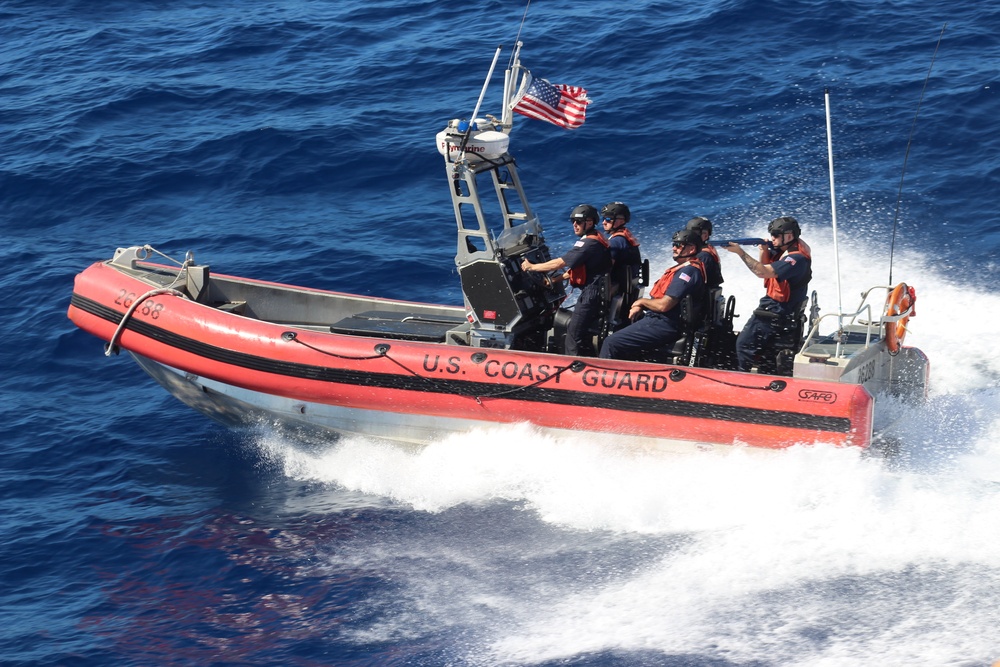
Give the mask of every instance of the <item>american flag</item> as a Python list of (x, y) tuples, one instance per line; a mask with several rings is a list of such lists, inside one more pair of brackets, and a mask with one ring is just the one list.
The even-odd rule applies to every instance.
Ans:
[(568, 129), (579, 128), (585, 121), (586, 106), (592, 101), (586, 96), (587, 91), (581, 87), (562, 84), (551, 84), (548, 80), (533, 78), (526, 91), (513, 107), (513, 111), (529, 117), (549, 122)]

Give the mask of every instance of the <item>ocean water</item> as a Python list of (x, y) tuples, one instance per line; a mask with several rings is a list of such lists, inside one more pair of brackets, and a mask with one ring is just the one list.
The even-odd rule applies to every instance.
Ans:
[[(143, 3), (6, 1), (0, 4), (0, 152), (2, 443), (0, 466), (0, 661), (7, 665), (647, 665), (722, 666), (990, 665), (1000, 657), (1000, 357), (996, 344), (1000, 168), (1000, 10), (987, 3), (719, 0), (704, 3), (538, 0), (525, 12), (524, 3), (379, 0)], [(573, 240), (563, 221), (574, 204), (625, 200), (654, 271), (665, 266), (669, 234), (694, 214), (712, 218), (719, 236), (759, 236), (774, 215), (796, 214), (816, 254), (814, 284), (826, 309), (851, 308), (864, 287), (901, 280), (917, 286), (918, 306), (907, 340), (930, 356), (933, 384), (925, 406), (879, 405), (902, 452), (889, 462), (817, 445), (761, 457), (738, 449), (722, 456), (667, 457), (625, 450), (609, 438), (554, 441), (523, 426), (496, 428), (412, 450), (351, 437), (320, 444), (288, 440), (266, 428), (228, 432), (169, 397), (124, 356), (113, 358), (65, 318), (74, 274), (122, 246), (147, 243), (176, 258), (191, 250), (214, 271), (365, 294), (460, 304), (452, 212), (434, 136), (448, 120), (471, 115), (497, 44), (511, 46), (520, 33), (523, 63), (537, 76), (588, 88), (592, 101), (585, 126), (572, 132), (519, 116), (511, 140), (525, 186), (556, 253)], [(759, 283), (726, 255), (725, 286), (745, 318), (759, 295)], [(834, 252), (824, 108), (824, 90), (831, 100), (839, 253)], [(498, 67), (482, 111), (499, 114)]]

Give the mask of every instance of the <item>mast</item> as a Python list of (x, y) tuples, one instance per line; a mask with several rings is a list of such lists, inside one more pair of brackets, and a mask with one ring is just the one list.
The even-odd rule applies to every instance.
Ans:
[(530, 82), (530, 75), (520, 64), (519, 55), (523, 42), (517, 41), (514, 48), (508, 68), (505, 72), (502, 114), (501, 124), (504, 132), (509, 133), (512, 127), (513, 117), (512, 107), (518, 95), (521, 91), (518, 86), (518, 79), (521, 79), (521, 89), (525, 88)]
[(512, 123), (512, 105), (528, 74), (521, 66), (518, 57), (521, 42), (517, 42), (511, 62), (505, 74), (502, 121), (491, 115), (477, 116), (500, 52), (498, 48), (471, 119), (453, 119), (437, 136), (438, 151), (443, 155), (457, 229), (456, 266), (460, 277), (469, 325), (465, 335), (454, 331), (447, 342), (489, 348), (524, 348), (528, 339), (532, 348), (544, 348), (554, 315), (566, 293), (562, 283), (549, 281), (543, 275), (522, 272), (520, 266), (523, 258), (537, 264), (551, 258), (543, 237), (540, 222), (532, 211), (519, 178), (514, 158), (508, 150)]

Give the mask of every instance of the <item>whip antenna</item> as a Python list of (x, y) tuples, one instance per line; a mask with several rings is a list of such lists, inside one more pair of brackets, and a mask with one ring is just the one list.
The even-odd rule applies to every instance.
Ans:
[(472, 114), (472, 122), (474, 123), (475, 119), (477, 116), (493, 73), (498, 59), (503, 47), (502, 45), (499, 45), (496, 50), (488, 73), (477, 102)]
[(476, 119), (498, 59), (503, 47), (499, 45), (496, 50), (488, 73), (470, 120), (468, 126), (465, 130), (465, 134), (460, 145), (460, 156), (464, 158), (465, 149), (473, 131), (477, 129)]
[[(516, 45), (519, 41), (520, 37), (526, 18), (527, 13), (530, 6), (530, 0), (528, 0), (526, 4), (525, 8), (517, 33), (515, 40)], [(510, 59), (508, 63), (508, 69), (513, 65), (516, 59), (516, 51), (512, 53)]]
[[(843, 313), (842, 298), (841, 275), (839, 260), (836, 201), (834, 182), (834, 169), (830, 101), (829, 89), (824, 92), (825, 100), (826, 124), (828, 151), (831, 208), (834, 248), (835, 270), (837, 277), (838, 313)], [(838, 321), (838, 331), (842, 328)]]
[(509, 133), (512, 127), (512, 118), (513, 114), (511, 106), (518, 92), (518, 80), (520, 76), (523, 84), (522, 68), (519, 59), (519, 55), (522, 44), (520, 37), (530, 5), (530, 0), (527, 1), (515, 40), (515, 46), (512, 52), (505, 72), (503, 102), (502, 124), (504, 131)]
[(945, 23), (942, 27), (931, 61), (924, 83), (918, 103), (914, 118), (911, 124), (910, 134), (907, 143), (904, 158), (893, 224), (890, 249), (889, 274), (888, 284), (892, 285), (892, 270), (895, 241), (899, 218), (899, 210), (901, 201), (906, 165), (910, 151), (914, 131), (917, 119), (919, 115), (921, 105), (936, 57), (947, 23)]

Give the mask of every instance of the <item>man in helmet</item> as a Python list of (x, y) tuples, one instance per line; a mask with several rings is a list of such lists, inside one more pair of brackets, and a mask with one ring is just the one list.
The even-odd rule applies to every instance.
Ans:
[(719, 255), (713, 246), (707, 244), (712, 234), (713, 228), (711, 221), (704, 217), (697, 216), (687, 222), (686, 229), (694, 231), (701, 235), (702, 243), (702, 248), (697, 257), (704, 265), (707, 278), (706, 287), (712, 289), (720, 287), (724, 280), (722, 275)]
[(604, 230), (608, 240), (613, 263), (611, 278), (614, 292), (627, 292), (630, 287), (629, 280), (629, 272), (633, 276), (638, 276), (641, 271), (641, 254), (639, 249), (640, 243), (626, 227), (630, 219), (630, 211), (627, 205), (621, 202), (611, 202), (602, 208), (601, 213)]
[(770, 246), (760, 246), (759, 260), (755, 260), (737, 243), (731, 243), (725, 248), (730, 252), (737, 254), (751, 271), (758, 277), (764, 279), (766, 294), (761, 299), (757, 310), (772, 313), (778, 317), (765, 317), (753, 314), (737, 338), (737, 356), (739, 371), (750, 371), (753, 367), (756, 353), (780, 332), (776, 327), (777, 319), (795, 316), (808, 297), (808, 285), (811, 278), (811, 252), (809, 247), (800, 237), (801, 232), (798, 221), (792, 216), (782, 216), (770, 221), (768, 229), (771, 239)]
[(598, 217), (597, 209), (591, 205), (581, 204), (574, 208), (569, 217), (574, 231), (579, 238), (572, 248), (561, 257), (534, 265), (526, 259), (521, 264), (522, 271), (546, 272), (566, 269), (560, 279), (568, 280), (572, 286), (581, 288), (582, 292), (578, 298), (566, 330), (565, 353), (573, 356), (594, 355), (591, 328), (604, 314), (603, 283), (611, 268), (611, 256), (607, 242), (596, 228)]
[(601, 210), (603, 227), (608, 240), (613, 265), (610, 276), (611, 311), (609, 315), (613, 329), (622, 328), (627, 322), (627, 314), (639, 291), (638, 280), (642, 270), (642, 260), (638, 241), (625, 226), (630, 220), (630, 209), (622, 202), (615, 201), (607, 204)]
[(685, 229), (676, 231), (672, 238), (672, 251), (675, 265), (667, 269), (661, 278), (653, 285), (647, 298), (639, 298), (632, 305), (629, 315), (633, 322), (610, 336), (603, 343), (600, 352), (600, 358), (639, 360), (644, 353), (662, 349), (673, 345), (684, 332), (680, 304), (685, 297), (691, 295), (694, 305), (702, 304), (705, 286), (705, 270), (697, 255), (701, 245), (700, 235), (696, 232)]

